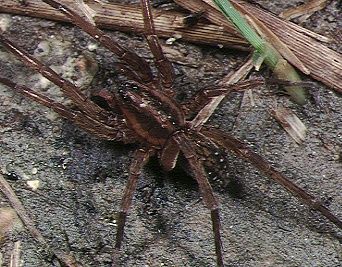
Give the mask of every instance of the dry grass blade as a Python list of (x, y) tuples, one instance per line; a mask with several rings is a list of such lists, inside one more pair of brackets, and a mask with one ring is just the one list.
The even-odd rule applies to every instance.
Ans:
[[(310, 71), (312, 77), (326, 84), (338, 92), (342, 93), (342, 56), (338, 53), (311, 38), (317, 38), (323, 41), (327, 40), (312, 32), (291, 22), (287, 22), (265, 11), (250, 4), (239, 1), (231, 1), (240, 3), (247, 11), (252, 13), (277, 35), (281, 41), (285, 43), (304, 64)], [(234, 29), (234, 28), (212, 4), (210, 0), (192, 0), (184, 1), (174, 0), (177, 4), (193, 12), (198, 12), (206, 10), (205, 16), (211, 21), (218, 25), (198, 23), (195, 27), (189, 29), (181, 27), (185, 14), (177, 12), (165, 11), (156, 13), (155, 19), (157, 34), (162, 37), (177, 36), (187, 41), (206, 44), (219, 45), (247, 50), (249, 45)], [(87, 5), (96, 12), (95, 22), (101, 28), (114, 29), (122, 31), (126, 31), (142, 33), (143, 27), (140, 13), (140, 9), (136, 6), (115, 4), (99, 3), (95, 1), (87, 1)], [(63, 21), (68, 21), (64, 16), (37, 0), (26, 0), (27, 5), (22, 5), (19, 1), (11, 0), (3, 0), (0, 8), (0, 12), (12, 13)], [(66, 4), (74, 4), (74, 1), (68, 0), (64, 0)]]
[[(190, 42), (231, 47), (243, 50), (249, 50), (249, 44), (236, 32), (232, 26), (228, 30), (213, 24), (203, 23), (200, 22), (194, 27), (189, 28), (183, 27), (183, 19), (189, 14), (171, 11), (161, 11), (155, 14), (155, 23), (158, 36), (168, 38), (174, 36)], [(111, 4), (103, 3), (100, 4), (94, 1), (87, 1), (87, 6), (96, 13), (95, 20), (97, 27), (101, 28), (131, 32), (143, 33), (143, 24), (140, 7), (139, 6), (110, 3)], [(18, 14), (44, 18), (51, 20), (64, 21), (69, 21), (64, 15), (48, 6), (38, 0), (27, 0), (27, 5), (22, 5), (19, 1), (13, 0), (2, 0), (0, 7), (0, 12)], [(73, 0), (64, 0), (64, 4), (73, 6), (76, 2)]]
[(271, 110), (271, 114), (281, 125), (290, 136), (299, 144), (301, 144), (305, 139), (305, 137), (307, 129), (306, 127), (298, 117), (293, 112), (293, 111), (287, 108), (282, 107), (278, 107)]
[[(234, 3), (238, 3), (249, 13), (251, 13), (265, 24), (273, 33), (277, 35), (280, 40), (287, 45), (309, 70), (310, 74), (313, 78), (322, 82), (329, 86), (338, 92), (342, 94), (342, 55), (336, 52), (313, 39), (306, 34), (307, 30), (293, 23), (285, 21), (268, 12), (265, 11), (251, 4), (240, 1), (231, 1)], [(193, 0), (183, 1), (175, 0), (179, 5), (193, 12), (197, 12), (201, 10), (207, 10), (206, 17), (213, 23), (226, 27), (232, 27), (226, 19), (214, 5), (211, 0)]]
[(15, 229), (19, 228), (19, 225), (21, 225), (20, 219), (19, 219), (15, 210), (9, 207), (1, 207), (0, 210), (0, 245), (6, 239), (10, 232), (11, 232)]
[(88, 6), (90, 5), (85, 4), (83, 0), (77, 0), (75, 1), (78, 7), (82, 12), (85, 16), (88, 21), (92, 24), (94, 25), (96, 24), (94, 18), (96, 16), (96, 12), (92, 9)]
[[(280, 54), (288, 61), (290, 62), (297, 68), (304, 73), (308, 75), (310, 74), (310, 72), (305, 66), (288, 47), (288, 46), (283, 43), (267, 26), (254, 16), (251, 14), (246, 14), (247, 19), (251, 23), (261, 36), (271, 43), (273, 47), (275, 47)], [(244, 10), (239, 10), (242, 11)]]
[(296, 7), (290, 8), (284, 11), (279, 14), (280, 17), (289, 20), (299, 17), (304, 16), (304, 18), (300, 20), (302, 20), (303, 21), (309, 17), (315, 12), (316, 12), (325, 8), (329, 1), (327, 0), (311, 0), (313, 1), (309, 1), (306, 3)]
[[(201, 110), (197, 115), (192, 121), (191, 123), (193, 128), (197, 128), (202, 126), (210, 117), (213, 113), (217, 107), (226, 96), (227, 95), (222, 95), (211, 98), (209, 103), (203, 108)], [(250, 58), (237, 70), (227, 75), (219, 84), (220, 86), (224, 87), (228, 87), (233, 84), (237, 83), (238, 81), (242, 80), (246, 77), (253, 67), (253, 63), (251, 58)]]

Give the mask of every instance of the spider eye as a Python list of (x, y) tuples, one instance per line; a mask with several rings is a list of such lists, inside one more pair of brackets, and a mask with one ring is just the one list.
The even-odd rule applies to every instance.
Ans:
[(127, 94), (127, 90), (126, 89), (122, 89), (122, 88), (118, 90), (118, 94), (122, 99), (127, 100), (128, 98)]
[(130, 91), (139, 91), (139, 87), (135, 84), (133, 83), (127, 82), (122, 86), (121, 90)]
[(139, 87), (137, 85), (127, 82), (126, 82), (118, 89), (118, 93), (120, 97), (124, 100), (128, 100), (130, 98), (129, 96), (129, 92), (139, 92)]

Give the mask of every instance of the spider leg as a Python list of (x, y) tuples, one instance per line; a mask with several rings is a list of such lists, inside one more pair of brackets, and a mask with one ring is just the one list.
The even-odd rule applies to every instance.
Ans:
[[(209, 104), (212, 99), (221, 96), (225, 96), (229, 95), (232, 91), (243, 91), (264, 84), (264, 79), (249, 79), (251, 80), (246, 80), (233, 84), (224, 86), (222, 85), (216, 86), (213, 88), (206, 88), (198, 92), (191, 100), (187, 102), (182, 104), (182, 108), (185, 112), (186, 116), (191, 115), (190, 112), (193, 114), (197, 114)], [(195, 121), (190, 123), (195, 124)]]
[(41, 62), (30, 55), (22, 49), (18, 47), (13, 43), (1, 34), (0, 35), (0, 42), (5, 48), (16, 56), (25, 64), (30, 68), (37, 71), (43, 76), (61, 88), (62, 92), (73, 101), (76, 106), (88, 115), (98, 120), (103, 121), (107, 121), (108, 115), (106, 111), (98, 106), (90, 100), (72, 83), (65, 79), (61, 77), (54, 71), (50, 68)]
[(125, 189), (120, 208), (116, 238), (115, 248), (118, 250), (120, 249), (123, 240), (124, 230), (127, 214), (131, 205), (134, 192), (136, 188), (138, 179), (142, 169), (148, 161), (150, 157), (154, 155), (155, 151), (154, 149), (137, 149), (133, 157), (133, 161), (131, 164), (130, 168), (128, 181)]
[(228, 134), (212, 128), (202, 128), (200, 132), (201, 133), (215, 143), (222, 146), (231, 151), (239, 157), (248, 161), (252, 163), (256, 168), (269, 177), (284, 187), (292, 194), (300, 200), (311, 208), (318, 211), (324, 216), (342, 230), (342, 221), (335, 215), (325, 206), (321, 202), (284, 176), (284, 175), (277, 171), (264, 159), (259, 155), (255, 153), (244, 143), (239, 140)]
[(108, 49), (112, 52), (121, 60), (125, 62), (129, 65), (129, 68), (133, 70), (134, 76), (142, 82), (147, 83), (151, 81), (153, 77), (149, 64), (142, 58), (135, 53), (123, 47), (118, 44), (102, 31), (83, 18), (75, 12), (66, 6), (57, 1), (51, 0), (42, 0), (42, 1), (65, 14), (72, 22), (99, 42), (102, 45)]
[(145, 35), (149, 46), (154, 57), (156, 66), (159, 72), (162, 86), (166, 89), (170, 89), (172, 87), (175, 77), (174, 69), (171, 63), (164, 54), (160, 45), (158, 37), (155, 30), (154, 24), (153, 17), (149, 0), (141, 0), (143, 19), (144, 19)]
[(112, 118), (111, 124), (110, 126), (98, 121), (87, 115), (83, 113), (78, 111), (74, 111), (61, 104), (56, 102), (49, 98), (43, 95), (36, 92), (25, 86), (17, 84), (10, 80), (6, 78), (0, 76), (0, 83), (1, 83), (9, 87), (15, 91), (47, 107), (53, 109), (57, 113), (63, 117), (74, 123), (83, 129), (103, 139), (110, 140), (122, 141), (126, 143), (130, 143), (134, 141), (134, 136), (132, 132), (128, 130), (123, 120), (121, 120), (118, 118)]
[(223, 259), (222, 244), (221, 240), (220, 227), (220, 219), (218, 203), (215, 197), (211, 186), (206, 176), (206, 174), (202, 164), (196, 155), (195, 149), (191, 143), (187, 141), (186, 137), (182, 134), (174, 135), (174, 140), (178, 143), (181, 150), (188, 162), (191, 170), (197, 182), (202, 196), (205, 204), (211, 211), (211, 217), (213, 229), (215, 244), (215, 248), (217, 260), (217, 266), (222, 267), (224, 266)]

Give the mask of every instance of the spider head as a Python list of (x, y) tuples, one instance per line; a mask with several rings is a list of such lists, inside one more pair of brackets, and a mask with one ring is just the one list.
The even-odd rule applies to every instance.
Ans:
[(129, 89), (127, 85), (119, 89), (117, 96), (119, 98), (118, 105), (124, 116), (128, 127), (135, 131), (144, 141), (158, 147), (163, 147), (168, 138), (176, 131), (183, 127), (185, 123), (184, 116), (180, 107), (173, 99), (152, 85), (148, 87), (144, 85), (133, 85)]

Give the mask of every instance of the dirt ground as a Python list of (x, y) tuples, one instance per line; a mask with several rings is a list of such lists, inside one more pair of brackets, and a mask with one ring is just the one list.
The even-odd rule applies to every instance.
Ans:
[[(136, 147), (100, 140), (82, 131), (46, 108), (15, 94), (0, 84), (0, 167), (38, 227), (53, 247), (72, 253), (85, 266), (110, 266), (116, 228), (116, 216), (127, 178), (132, 153)], [(221, 205), (222, 231), (226, 266), (260, 267), (264, 266), (303, 267), (316, 266), (341, 267), (342, 258), (341, 231), (317, 213), (312, 212), (279, 186), (260, 174), (250, 165), (220, 150), (211, 154), (217, 161), (215, 168), (207, 171)], [(306, 105), (298, 106), (276, 92), (263, 86), (253, 89), (254, 106), (249, 97), (239, 93), (232, 94), (217, 110), (208, 123), (233, 134), (248, 143), (291, 179), (310, 192), (326, 201), (333, 212), (342, 218), (342, 131), (342, 97), (318, 82), (310, 90), (310, 99)], [(209, 211), (203, 206), (195, 182), (180, 168), (170, 173), (163, 173), (155, 159), (142, 172), (125, 232), (125, 240), (121, 260), (122, 266), (165, 266), (169, 267), (182, 266), (197, 267), (216, 266)], [(44, 61), (89, 92), (101, 88), (118, 88), (115, 57), (78, 29), (70, 25), (40, 19), (0, 14), (0, 21), (6, 28), (6, 36)], [(196, 91), (214, 84), (243, 61), (245, 53), (227, 48), (199, 46), (179, 41), (165, 47), (176, 69), (177, 78), (175, 86), (179, 100), (189, 99)], [(31, 267), (58, 266), (23, 227), (17, 227), (1, 243), (0, 266), (9, 266), (9, 258), (14, 242), (20, 240), (22, 266)], [(2, 75), (41, 91), (62, 103), (69, 104), (56, 87), (29, 70), (0, 47), (0, 71)], [(290, 107), (308, 127), (308, 134), (302, 145), (296, 144), (270, 115), (269, 110), (274, 105)], [(316, 32), (333, 37), (338, 29), (338, 1), (331, 1), (328, 7), (309, 18), (303, 25)], [(108, 32), (116, 41), (136, 51), (140, 55), (151, 61), (146, 42), (139, 36), (117, 32)], [(300, 1), (257, 1), (277, 12)], [(0, 208), (9, 207), (7, 200), (0, 194)], [(238, 180), (243, 186), (241, 190), (237, 189), (232, 180)], [(342, 49), (335, 42), (330, 45), (335, 50)], [(32, 184), (38, 184), (38, 189), (32, 189)]]

